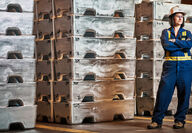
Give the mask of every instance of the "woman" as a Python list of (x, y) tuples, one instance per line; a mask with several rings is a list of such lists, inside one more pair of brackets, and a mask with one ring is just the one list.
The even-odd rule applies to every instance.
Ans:
[(173, 126), (174, 130), (175, 129), (183, 128), (185, 123), (186, 114), (189, 106), (189, 102), (191, 90), (192, 72), (192, 63), (190, 50), (192, 46), (192, 36), (190, 31), (183, 29), (184, 25), (184, 18), (185, 12), (183, 12), (177, 5), (170, 10), (170, 14), (169, 18), (171, 27), (168, 29), (163, 30), (161, 38), (161, 42), (165, 52), (165, 61), (163, 65), (163, 70), (160, 83), (158, 89), (156, 102), (152, 118), (152, 123), (146, 127), (149, 129), (152, 129), (161, 128), (163, 119), (170, 103), (174, 92), (175, 87), (177, 87), (178, 106), (176, 114), (174, 116), (175, 122)]

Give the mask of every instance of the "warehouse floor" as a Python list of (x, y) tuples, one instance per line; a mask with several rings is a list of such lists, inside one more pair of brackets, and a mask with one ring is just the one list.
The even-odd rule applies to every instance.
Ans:
[(36, 129), (27, 130), (23, 131), (18, 131), (12, 130), (14, 131), (9, 131), (9, 133), (15, 132), (29, 133), (48, 133), (52, 132), (57, 133), (61, 132), (68, 133), (139, 133), (143, 132), (150, 133), (148, 132), (157, 133), (159, 132), (164, 133), (191, 133), (192, 131), (192, 115), (187, 115), (186, 124), (184, 129), (172, 129), (173, 119), (173, 117), (171, 116), (167, 116), (164, 121), (164, 123), (162, 129), (158, 129), (150, 130), (146, 129), (147, 124), (151, 123), (150, 122), (150, 117), (138, 117), (136, 116), (133, 120), (119, 121), (108, 122), (98, 123), (89, 124), (73, 125), (51, 124), (53, 123), (37, 123), (36, 125)]

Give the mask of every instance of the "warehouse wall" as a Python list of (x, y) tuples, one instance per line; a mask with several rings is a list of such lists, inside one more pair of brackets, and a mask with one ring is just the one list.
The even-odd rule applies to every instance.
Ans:
[(182, 2), (181, 0), (182, 4), (192, 4), (192, 1), (190, 0), (182, 0)]

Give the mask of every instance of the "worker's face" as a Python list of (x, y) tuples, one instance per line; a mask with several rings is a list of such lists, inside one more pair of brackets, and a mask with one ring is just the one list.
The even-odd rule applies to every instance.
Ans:
[(182, 13), (176, 13), (175, 17), (174, 15), (174, 20), (175, 26), (178, 26), (182, 24), (183, 22), (183, 20), (184, 18)]

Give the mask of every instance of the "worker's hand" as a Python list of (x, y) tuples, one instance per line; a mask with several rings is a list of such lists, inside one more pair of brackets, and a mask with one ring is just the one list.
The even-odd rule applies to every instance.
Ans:
[(174, 39), (169, 39), (169, 41), (174, 43), (176, 40)]

